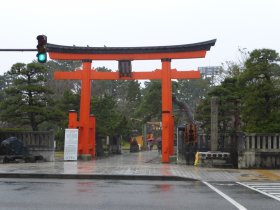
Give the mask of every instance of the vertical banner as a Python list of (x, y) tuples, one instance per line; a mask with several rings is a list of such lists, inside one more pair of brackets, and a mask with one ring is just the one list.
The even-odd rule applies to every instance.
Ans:
[(65, 129), (65, 134), (64, 151), (64, 160), (77, 160), (78, 144), (78, 129)]

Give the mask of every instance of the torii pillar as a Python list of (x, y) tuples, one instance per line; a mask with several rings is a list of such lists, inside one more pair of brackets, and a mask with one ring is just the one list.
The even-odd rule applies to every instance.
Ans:
[(66, 74), (66, 79), (81, 79), (81, 87), (80, 106), (79, 121), (78, 118), (77, 112), (71, 111), (69, 113), (69, 119), (68, 128), (79, 128), (78, 143), (78, 153), (80, 157), (83, 156), (95, 157), (96, 152), (95, 149), (95, 117), (90, 114), (90, 110), (91, 88), (91, 81), (90, 77), (91, 73), (91, 66), (92, 60), (83, 60), (83, 65), (82, 70), (80, 75), (70, 73), (74, 72), (69, 72), (70, 74)]
[(169, 155), (173, 155), (174, 151), (174, 148), (172, 152), (174, 139), (173, 135), (172, 124), (172, 91), (171, 70), (171, 59), (163, 59), (161, 60), (162, 64), (162, 162), (166, 163), (169, 162)]

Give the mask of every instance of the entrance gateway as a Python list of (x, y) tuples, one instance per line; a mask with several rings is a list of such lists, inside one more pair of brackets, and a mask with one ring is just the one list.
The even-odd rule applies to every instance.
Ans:
[[(46, 48), (50, 58), (56, 60), (81, 60), (83, 63), (82, 70), (76, 70), (72, 72), (55, 72), (54, 77), (57, 80), (81, 80), (81, 93), (80, 104), (79, 121), (77, 112), (69, 112), (69, 128), (79, 128), (78, 151), (77, 155), (95, 157), (95, 117), (90, 115), (91, 80), (161, 80), (162, 84), (162, 163), (169, 163), (170, 155), (174, 155), (174, 122), (172, 114), (172, 87), (171, 79), (196, 79), (200, 78), (200, 72), (195, 70), (183, 71), (178, 71), (175, 69), (171, 69), (171, 59), (181, 59), (204, 58), (211, 47), (215, 45), (216, 39), (208, 41), (183, 45), (161, 46), (135, 47), (86, 47), (64, 46), (47, 43)], [(131, 72), (131, 60), (161, 60), (162, 68), (147, 72)], [(98, 72), (90, 67), (93, 60), (114, 60), (119, 61), (119, 72)]]

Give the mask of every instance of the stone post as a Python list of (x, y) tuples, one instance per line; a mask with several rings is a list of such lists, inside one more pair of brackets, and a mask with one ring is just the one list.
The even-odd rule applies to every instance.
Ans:
[(217, 151), (218, 149), (218, 99), (219, 101), (218, 97), (212, 97), (211, 100), (211, 151)]

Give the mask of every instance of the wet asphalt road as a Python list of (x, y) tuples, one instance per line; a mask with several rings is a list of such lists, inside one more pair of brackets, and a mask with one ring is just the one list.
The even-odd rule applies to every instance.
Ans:
[[(252, 209), (256, 210), (261, 209), (280, 210), (280, 201), (267, 196), (234, 182), (230, 182), (204, 183), (199, 181), (195, 182), (191, 181), (187, 182), (183, 181), (178, 182), (174, 181), (134, 181), (112, 180), (69, 180), (47, 179), (0, 179), (0, 209), (11, 210), (26, 209), (30, 210), (37, 209), (57, 209), (66, 210), (78, 209), (135, 210), (151, 209), (156, 210), (168, 209), (173, 210), (192, 209), (206, 210), (216, 209), (226, 210), (237, 209)], [(221, 192), (227, 196), (226, 198), (221, 195)]]

